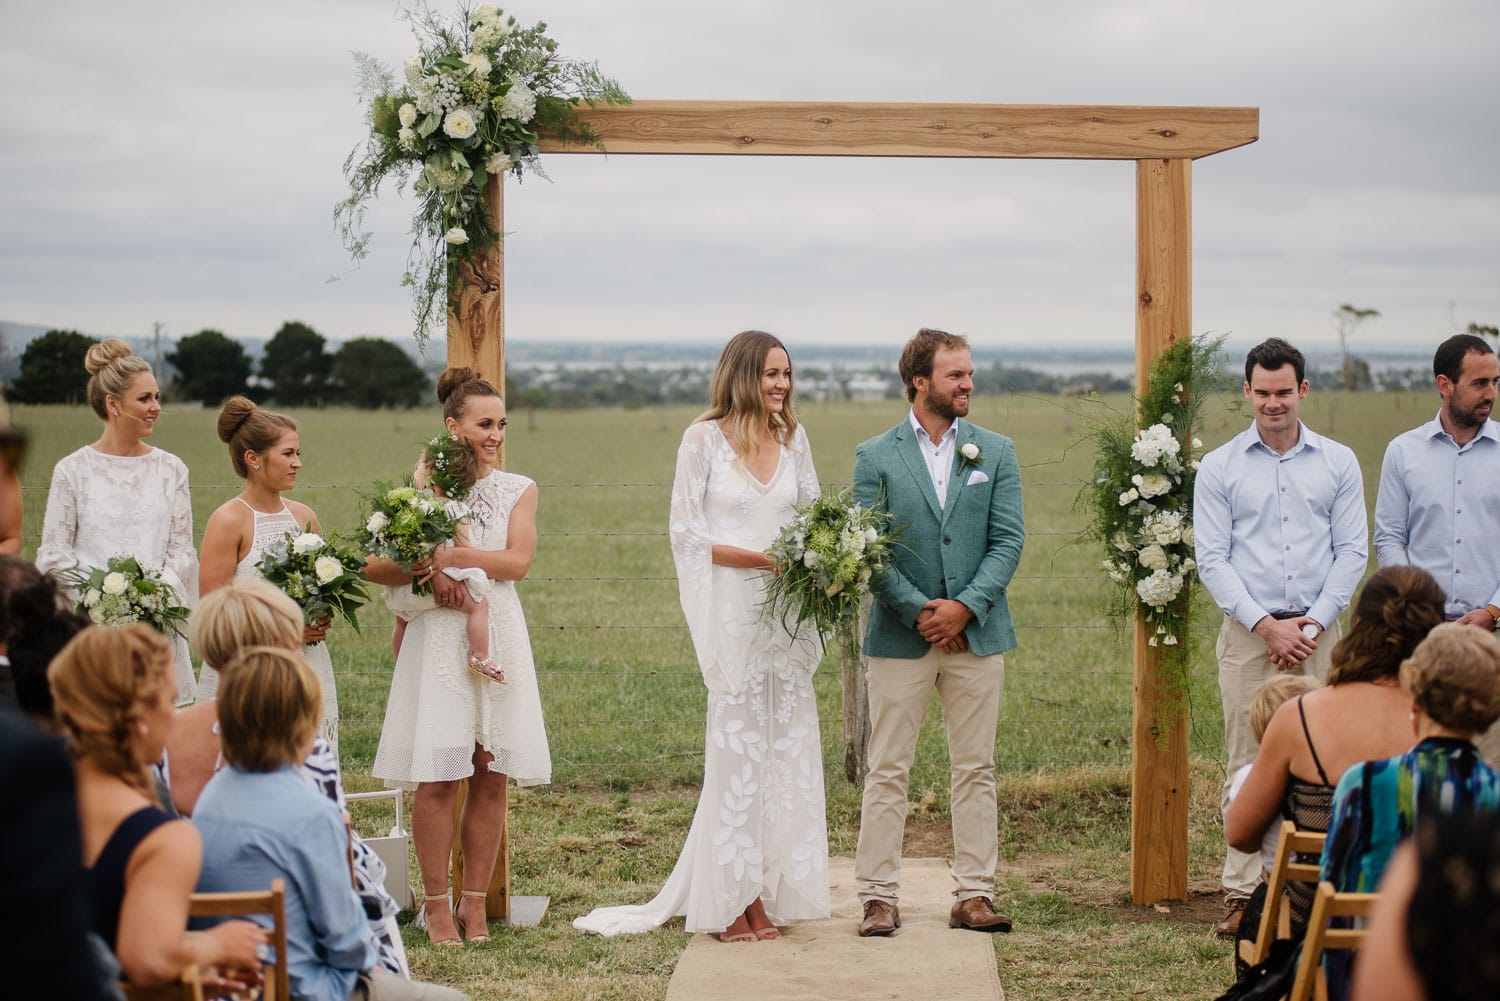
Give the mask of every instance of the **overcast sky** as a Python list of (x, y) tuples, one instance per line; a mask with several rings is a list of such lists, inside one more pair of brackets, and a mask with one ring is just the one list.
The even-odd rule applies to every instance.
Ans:
[[(1226, 105), (1260, 107), (1260, 142), (1194, 163), (1194, 328), (1251, 340), (1277, 334), (1309, 346), (1333, 342), (1333, 311), (1343, 301), (1382, 311), (1357, 334), (1361, 345), (1427, 346), (1471, 321), (1500, 325), (1500, 9), (1493, 0), (1219, 0), (1026, 0), (766, 0), (748, 5), (691, 0), (526, 0), (506, 9), (526, 23), (544, 19), (568, 56), (596, 60), (636, 98)], [(340, 166), (364, 134), (350, 51), (365, 51), (396, 67), (416, 49), (394, 0), (0, 0), (0, 320), (140, 337), (162, 320), (173, 337), (211, 326), (240, 337), (268, 337), (285, 319), (301, 319), (331, 338), (410, 333), (409, 299), (400, 285), (412, 202), (389, 189), (372, 212), (373, 255), (355, 272), (334, 234), (330, 210), (346, 189)], [(1134, 165), (1048, 161), (552, 156), (544, 164), (552, 179), (507, 185), (507, 335), (521, 339), (719, 341), (743, 327), (762, 326), (796, 342), (898, 343), (920, 324), (959, 330), (987, 347), (1063, 341), (1130, 344), (1133, 335)]]

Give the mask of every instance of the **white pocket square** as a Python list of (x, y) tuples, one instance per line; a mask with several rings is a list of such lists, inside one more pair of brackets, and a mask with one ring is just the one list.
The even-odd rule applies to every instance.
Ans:
[(989, 481), (989, 477), (983, 470), (975, 469), (970, 474), (965, 485), (972, 485), (985, 483)]

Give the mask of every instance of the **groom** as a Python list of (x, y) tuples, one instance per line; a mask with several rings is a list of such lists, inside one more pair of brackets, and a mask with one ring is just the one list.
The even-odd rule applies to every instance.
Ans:
[(918, 734), (934, 687), (941, 699), (950, 753), (955, 896), (949, 927), (1009, 933), (1012, 919), (993, 910), (992, 895), (998, 847), (994, 751), (1006, 652), (1017, 645), (1005, 594), (1020, 558), (1024, 536), (1020, 476), (1011, 440), (966, 422), (974, 368), (966, 338), (924, 328), (905, 345), (899, 370), (913, 409), (897, 426), (857, 447), (853, 493), (858, 504), (888, 508), (903, 533), (890, 563), (872, 582), (874, 599), (865, 636), (871, 728), (855, 873), (863, 909), (860, 936), (890, 935), (899, 926), (898, 891), (909, 777)]

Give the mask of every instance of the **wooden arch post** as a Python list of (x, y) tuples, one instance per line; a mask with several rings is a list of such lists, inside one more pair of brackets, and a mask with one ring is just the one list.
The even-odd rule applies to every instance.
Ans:
[[(1259, 124), (1256, 108), (811, 102), (686, 101), (656, 100), (581, 110), (581, 117), (601, 139), (604, 150), (544, 138), (542, 153), (633, 155), (770, 155), (1074, 159), (1134, 161), (1137, 172), (1137, 387), (1144, 390), (1146, 373), (1162, 349), (1191, 332), (1190, 161), (1257, 141)], [(1137, 903), (1186, 898), (1187, 789), (1186, 708), (1182, 701), (1156, 697), (1163, 687), (1160, 659), (1136, 631), (1132, 791), (1132, 899)], [(460, 302), (473, 298), (489, 307), (450, 326), (449, 364), (470, 364), (492, 378), (503, 381), (503, 248), (496, 247), (494, 273), (460, 275)], [(501, 232), (499, 185), (492, 185), (496, 232)]]

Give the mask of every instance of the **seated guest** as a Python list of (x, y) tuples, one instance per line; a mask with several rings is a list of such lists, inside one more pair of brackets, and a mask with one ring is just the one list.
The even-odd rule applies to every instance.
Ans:
[[(252, 646), (271, 646), (302, 652), (303, 616), (296, 604), (281, 591), (258, 577), (238, 577), (202, 597), (189, 622), (192, 647), (211, 664), (228, 665), (240, 650)], [(222, 765), (217, 701), (209, 700), (179, 711), (159, 774), (170, 791), (170, 798), (180, 816), (191, 816), (203, 787)], [(405, 949), (395, 920), (399, 908), (385, 888), (386, 869), (380, 857), (355, 834), (353, 840), (355, 882), (367, 920), (368, 929), (382, 968), (402, 976), (410, 976)], [(340, 814), (348, 811), (336, 756), (321, 734), (299, 770), (307, 784), (336, 804)]]
[(204, 866), (198, 889), (207, 892), (264, 888), (278, 878), (286, 880), (287, 964), (291, 996), (298, 1001), (457, 999), (465, 995), (444, 987), (413, 982), (376, 969), (376, 952), (365, 929), (363, 909), (349, 882), (347, 830), (336, 806), (309, 788), (297, 771), (317, 739), (322, 713), (320, 681), (299, 652), (284, 648), (250, 647), (221, 664), (218, 704), (221, 746), (227, 766), (216, 773), (198, 798), (193, 820), (204, 838)]
[(1381, 898), (1370, 921), (1370, 935), (1354, 966), (1352, 997), (1357, 1001), (1490, 1001), (1500, 996), (1500, 903), (1500, 813), (1480, 813), (1422, 820), (1414, 836), (1402, 844), (1394, 854), (1379, 885)]
[[(1411, 700), (1416, 746), (1400, 756), (1357, 764), (1342, 775), (1335, 793), (1332, 822), (1323, 855), (1321, 877), (1342, 892), (1374, 892), (1397, 844), (1411, 834), (1423, 817), (1500, 811), (1500, 775), (1483, 762), (1472, 740), (1500, 717), (1500, 642), (1489, 632), (1454, 623), (1436, 627), (1401, 667), (1401, 681)], [(1349, 956), (1330, 952), (1325, 958), (1330, 1000), (1337, 1001), (1348, 994)]]
[(74, 611), (72, 604), (51, 575), (44, 575), (13, 557), (0, 555), (0, 576), (11, 576), (11, 585), (0, 600), (4, 610), (6, 647), (18, 705), (38, 727), (48, 732), (56, 732), (52, 697), (47, 675), (51, 662), (73, 637), (91, 624), (87, 617)]
[(122, 628), (92, 626), (75, 637), (55, 658), (49, 673), (57, 720), (72, 742), (93, 930), (113, 949), (125, 976), (133, 985), (156, 986), (175, 980), (188, 965), (196, 965), (207, 982), (235, 991), (259, 981), (257, 948), (265, 940), (260, 928), (246, 921), (227, 922), (207, 932), (187, 932), (189, 901), (199, 870), (202, 843), (193, 827), (158, 809), (147, 765), (159, 757), (172, 724), (176, 686), (172, 645), (144, 624)]
[[(1444, 617), (1445, 595), (1431, 575), (1416, 567), (1392, 566), (1381, 569), (1367, 581), (1354, 606), (1349, 631), (1333, 649), (1327, 685), (1289, 701), (1274, 714), (1248, 777), (1224, 817), (1227, 843), (1243, 851), (1256, 851), (1267, 828), (1287, 815), (1300, 830), (1327, 831), (1335, 782), (1352, 764), (1392, 756), (1411, 748), (1410, 699), (1399, 687), (1400, 664)], [(1311, 886), (1293, 882), (1288, 891), (1295, 926), (1304, 926), (1311, 906)]]

